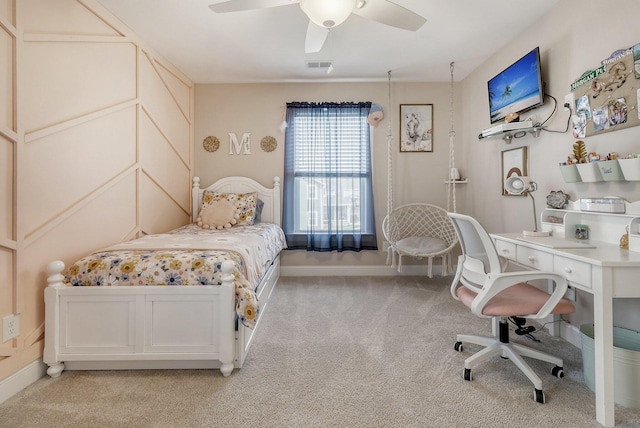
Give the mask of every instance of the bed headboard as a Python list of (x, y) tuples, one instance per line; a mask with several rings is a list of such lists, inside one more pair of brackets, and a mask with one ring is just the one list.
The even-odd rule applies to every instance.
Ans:
[(203, 194), (205, 190), (221, 192), (243, 193), (252, 192), (258, 192), (258, 198), (262, 200), (264, 204), (261, 216), (261, 221), (281, 225), (281, 208), (280, 181), (280, 177), (274, 177), (273, 188), (268, 188), (263, 186), (254, 180), (246, 177), (227, 177), (217, 181), (205, 188), (200, 188), (200, 177), (193, 177), (192, 200), (192, 221), (196, 221), (202, 202)]

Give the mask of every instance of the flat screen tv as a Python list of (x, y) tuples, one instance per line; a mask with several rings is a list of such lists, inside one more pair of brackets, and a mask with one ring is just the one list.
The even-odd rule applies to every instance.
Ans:
[(488, 81), (488, 92), (491, 124), (503, 119), (510, 113), (521, 113), (544, 104), (544, 90), (541, 71), (539, 48), (538, 46)]

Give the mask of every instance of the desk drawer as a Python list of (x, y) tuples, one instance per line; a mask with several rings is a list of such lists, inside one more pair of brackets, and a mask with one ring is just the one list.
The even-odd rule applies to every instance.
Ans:
[(547, 271), (553, 271), (553, 254), (548, 253), (522, 246), (518, 246), (517, 253), (517, 262), (521, 264), (538, 270)]
[(495, 243), (496, 249), (499, 256), (515, 261), (516, 261), (516, 245), (513, 243), (507, 242), (496, 238)]
[(591, 265), (587, 263), (559, 256), (554, 256), (554, 266), (553, 271), (564, 276), (569, 281), (574, 284), (580, 285), (584, 288), (588, 289), (592, 289), (591, 270)]

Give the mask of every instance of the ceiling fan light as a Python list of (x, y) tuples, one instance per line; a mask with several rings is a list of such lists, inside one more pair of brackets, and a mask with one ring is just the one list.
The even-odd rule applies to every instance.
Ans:
[(309, 18), (313, 22), (321, 27), (330, 28), (337, 26), (346, 20), (351, 13), (355, 6), (355, 0), (300, 0), (300, 6), (303, 11)]

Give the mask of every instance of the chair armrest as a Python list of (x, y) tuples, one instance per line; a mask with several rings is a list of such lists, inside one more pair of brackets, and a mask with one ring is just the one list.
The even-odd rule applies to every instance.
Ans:
[(561, 275), (554, 272), (536, 271), (525, 271), (523, 272), (513, 272), (488, 274), (486, 282), (481, 291), (474, 300), (471, 307), (472, 312), (478, 316), (483, 316), (482, 311), (485, 305), (496, 295), (510, 287), (522, 282), (537, 280), (552, 280), (556, 284), (553, 292), (545, 303), (536, 314), (526, 314), (528, 318), (538, 319), (547, 317), (553, 310), (564, 296), (567, 290), (568, 286), (566, 278)]
[(465, 257), (464, 255), (459, 255), (458, 260), (456, 271), (451, 285), (450, 290), (452, 297), (456, 300), (460, 300), (456, 292), (459, 287), (464, 285), (460, 284), (460, 279), (462, 274)]

